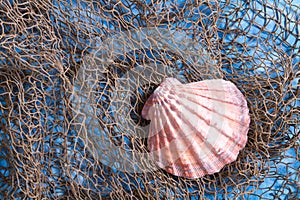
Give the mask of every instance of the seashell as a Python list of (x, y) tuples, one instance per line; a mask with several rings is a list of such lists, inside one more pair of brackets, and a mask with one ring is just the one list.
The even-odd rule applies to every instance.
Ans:
[(201, 177), (207, 174), (212, 174), (220, 171), (226, 165), (236, 160), (240, 150), (244, 148), (247, 141), (247, 135), (250, 121), (249, 112), (245, 98), (235, 85), (231, 82), (219, 79), (182, 84), (176, 78), (166, 78), (148, 99), (143, 107), (142, 114), (143, 118), (150, 120), (150, 133), (148, 139), (148, 149), (159, 167), (174, 175), (189, 178), (196, 178)]

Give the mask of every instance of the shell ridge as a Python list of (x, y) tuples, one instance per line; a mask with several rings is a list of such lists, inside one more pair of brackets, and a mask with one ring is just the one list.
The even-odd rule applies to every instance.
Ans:
[[(156, 137), (158, 136), (153, 134), (153, 131), (154, 133), (157, 128), (157, 120), (151, 120), (149, 134), (149, 138), (148, 136), (147, 143), (148, 143), (147, 147), (149, 151), (153, 151), (153, 150), (155, 146), (154, 144), (157, 143), (161, 142), (160, 141), (159, 137)], [(151, 142), (151, 141), (155, 141), (156, 142)], [(156, 140), (153, 139), (157, 138), (156, 139)]]
[[(215, 126), (216, 125), (211, 124), (200, 115), (194, 110), (189, 108), (188, 108), (190, 112), (194, 114), (204, 121), (207, 125), (212, 127), (214, 128), (225, 136), (233, 142), (241, 147), (239, 143), (236, 143), (236, 139), (231, 136), (227, 134), (222, 130)], [(184, 121), (189, 124), (194, 128), (196, 128), (193, 125), (188, 122), (188, 120)], [(202, 138), (202, 140), (205, 140), (205, 138)], [(203, 137), (202, 134), (201, 136)]]
[[(160, 138), (167, 139), (166, 132), (165, 134), (164, 128), (163, 128), (157, 132), (157, 130), (155, 127), (155, 134), (154, 132), (153, 137), (157, 138), (157, 139), (154, 144), (155, 146), (159, 145), (159, 148), (151, 151), (151, 152), (155, 159), (156, 160), (158, 161), (160, 167), (163, 168), (167, 165), (166, 162), (167, 162), (166, 158), (168, 158), (168, 155), (167, 155), (169, 151), (162, 151), (162, 149), (160, 145), (167, 144), (167, 143), (164, 139), (163, 143), (161, 140), (160, 142)], [(153, 120), (157, 123), (155, 124), (160, 123), (162, 122), (159, 120)], [(166, 147), (164, 146), (164, 148), (168, 148)]]
[[(220, 113), (213, 109), (211, 109), (204, 105), (200, 104), (197, 105), (202, 106), (200, 107), (204, 108), (209, 111), (217, 114), (230, 120), (240, 125), (243, 125), (243, 123), (239, 120), (234, 119), (226, 115)], [(198, 101), (192, 99), (183, 95), (184, 94), (180, 94), (179, 96), (188, 100), (194, 103), (198, 103)], [(245, 111), (247, 111), (246, 108)]]
[[(226, 163), (226, 158), (220, 157), (219, 157), (217, 152), (212, 145), (212, 144), (209, 143), (203, 136), (201, 132), (197, 130), (197, 127), (196, 127), (192, 124), (189, 122), (189, 120), (184, 117), (182, 119), (184, 123), (188, 124), (193, 130), (194, 134), (195, 134), (199, 137), (200, 137), (201, 142), (205, 143), (212, 152), (217, 161), (220, 160), (221, 160), (222, 163)], [(188, 110), (192, 113), (197, 114), (195, 115), (200, 116), (192, 109)], [(236, 143), (234, 139), (231, 136), (232, 141), (235, 143)], [(217, 129), (218, 131), (220, 130), (218, 129)], [(223, 166), (218, 166), (221, 167)], [(214, 128), (216, 128), (215, 126)]]
[[(160, 118), (161, 120), (161, 116), (167, 116), (165, 115), (167, 114), (163, 115), (163, 111), (164, 113), (165, 109), (160, 109), (163, 108), (165, 105), (165, 103), (162, 103), (164, 98), (162, 97), (165, 97), (157, 94), (153, 94), (155, 95), (155, 100), (151, 101), (153, 102), (151, 106), (148, 110), (153, 112), (154, 113), (148, 113), (148, 115), (150, 114), (150, 118), (153, 118), (152, 114), (153, 115), (155, 116), (154, 119)], [(159, 127), (156, 123), (156, 129), (155, 127), (156, 132), (158, 131)], [(164, 127), (162, 126), (159, 128), (161, 129)], [(152, 135), (150, 131), (150, 136)], [(159, 98), (159, 102), (158, 100)], [(153, 119), (149, 119), (151, 120)]]
[[(175, 154), (170, 154), (170, 159), (174, 162), (172, 163), (179, 162), (180, 162), (180, 157), (185, 155), (185, 152), (189, 150), (189, 148), (188, 144), (189, 144), (194, 141), (193, 140), (192, 138), (188, 137), (184, 137), (180, 138), (176, 138), (173, 142), (169, 140), (167, 140), (168, 142), (165, 141), (164, 144), (166, 144), (169, 142), (168, 146), (166, 146), (163, 148), (152, 153), (158, 153), (158, 158), (159, 156), (158, 162), (160, 162), (160, 167), (170, 166), (167, 170), (172, 170), (172, 172), (177, 174), (180, 175), (179, 173), (186, 173), (186, 169), (174, 168), (177, 166), (166, 162), (167, 161), (160, 159), (164, 157), (163, 154), (164, 148), (168, 148), (170, 151), (167, 150), (167, 152), (171, 152)], [(163, 127), (164, 127), (160, 132), (155, 135), (165, 136), (163, 137), (166, 139), (168, 138), (166, 129), (168, 128), (170, 133), (174, 132), (175, 134), (180, 135), (179, 131), (180, 132), (182, 132), (178, 123), (176, 120), (166, 120), (166, 122)], [(182, 142), (184, 142), (183, 146), (186, 146), (186, 149), (178, 148), (172, 148), (172, 146), (177, 145), (178, 145), (178, 141), (175, 140), (179, 140), (183, 139)], [(171, 106), (169, 104), (168, 106), (164, 105), (164, 109), (164, 113), (161, 113), (167, 115), (168, 112), (172, 112)], [(188, 165), (187, 169), (191, 166), (188, 164), (181, 163), (182, 167), (184, 165)], [(171, 131), (171, 127), (176, 131)], [(154, 120), (155, 122), (159, 121), (161, 120)], [(175, 151), (178, 150), (181, 149), (181, 151)], [(204, 166), (202, 162), (201, 164), (203, 166)]]
[[(242, 146), (236, 142), (236, 139), (229, 135), (225, 132), (216, 126), (211, 124), (210, 123), (209, 121), (200, 115), (194, 110), (188, 107), (187, 106), (187, 110), (191, 113), (195, 115), (199, 118), (206, 123), (207, 126), (210, 126), (214, 128), (219, 132), (221, 133), (231, 141), (235, 144), (239, 145), (241, 148)], [(192, 127), (193, 127), (194, 130), (197, 130), (197, 127), (196, 127), (187, 120), (183, 121), (188, 124)], [(205, 142), (205, 138), (202, 136), (201, 132), (206, 131), (204, 130), (200, 130), (202, 131), (197, 131), (195, 132), (200, 132), (201, 136), (202, 142)], [(211, 144), (208, 146), (212, 147)]]
[(186, 83), (188, 84), (182, 84), (184, 85), (192, 87), (196, 87), (196, 88), (200, 86), (205, 87), (207, 87), (207, 85), (215, 84), (219, 83), (223, 85), (225, 85), (229, 87), (233, 86), (236, 87), (231, 81), (229, 81), (221, 79), (207, 79), (209, 80), (204, 80), (196, 82)]
[[(170, 165), (172, 166), (170, 166), (172, 169), (174, 174), (177, 175), (186, 177), (191, 178), (197, 174), (197, 176), (201, 176), (208, 172), (203, 162), (199, 159), (195, 159), (189, 160), (192, 162), (187, 162), (187, 163), (182, 161), (182, 156), (180, 156), (175, 160), (173, 159), (175, 162)], [(178, 155), (182, 154), (184, 158), (185, 156), (186, 158), (186, 152), (192, 150), (195, 156), (200, 154), (193, 149), (195, 148), (192, 148), (192, 145), (188, 147), (188, 145), (186, 145), (190, 143), (190, 140), (185, 140), (185, 144), (188, 148), (182, 153), (178, 154)]]
[[(163, 123), (165, 124), (160, 124), (161, 128), (162, 126), (161, 130), (158, 130), (158, 128), (155, 128), (156, 131), (155, 132), (153, 135), (155, 134), (156, 135), (162, 135), (166, 137), (168, 136), (164, 133), (160, 134), (160, 131), (166, 128), (166, 126), (169, 126), (170, 121), (167, 117), (166, 120), (165, 119)], [(167, 112), (169, 113), (170, 112), (169, 110), (171, 109), (165, 108), (164, 107), (166, 106), (162, 106), (159, 108), (163, 108), (165, 109), (156, 109), (163, 112), (158, 112), (161, 114), (158, 116), (164, 116), (162, 115), (166, 116), (168, 115)], [(161, 117), (157, 117), (159, 118), (155, 118), (153, 121), (157, 124), (158, 122), (161, 123), (162, 123)], [(178, 123), (177, 126), (173, 126), (176, 127), (178, 127)], [(177, 122), (176, 120), (175, 122)], [(157, 125), (156, 127), (158, 127)]]
[[(150, 131), (150, 136), (148, 140), (153, 137), (156, 138), (157, 138), (156, 143), (159, 144), (160, 149), (163, 145), (168, 143), (168, 141), (161, 141), (161, 135), (163, 139), (164, 138), (168, 138), (167, 134), (164, 131), (165, 123), (168, 120), (167, 118), (163, 123), (160, 117), (164, 115), (166, 116), (165, 111), (165, 109), (160, 109), (164, 107), (163, 106), (158, 104), (155, 104), (154, 107), (154, 112), (156, 112), (158, 117), (155, 117), (152, 121), (151, 119), (151, 124), (155, 124), (154, 125), (153, 127)], [(155, 151), (157, 150), (154, 147)], [(150, 149), (153, 150), (153, 148)], [(152, 144), (151, 142), (150, 144)], [(153, 120), (153, 123), (152, 122)]]
[(224, 87), (223, 85), (224, 89), (215, 89), (207, 88), (207, 82), (204, 86), (204, 83), (207, 81), (200, 81), (202, 82), (190, 83), (186, 84), (182, 87), (186, 87), (189, 88), (193, 90), (204, 91), (222, 92), (224, 92), (227, 90), (224, 88), (228, 88), (228, 86)]
[(149, 112), (151, 108), (154, 104), (160, 103), (162, 100), (164, 96), (165, 98), (165, 93), (162, 93), (162, 95), (161, 95), (161, 91), (165, 89), (169, 90), (171, 88), (168, 88), (169, 84), (169, 83), (162, 85), (164, 84), (162, 84), (154, 90), (153, 94), (151, 94), (149, 98), (146, 101), (142, 110), (142, 117), (145, 119), (150, 120)]
[[(167, 139), (167, 136), (165, 132), (164, 131), (165, 123), (168, 119), (163, 120), (159, 120), (162, 119), (159, 117), (164, 116), (166, 116), (165, 111), (165, 109), (158, 109), (160, 108), (164, 107), (163, 106), (159, 104), (156, 104), (156, 112), (158, 112), (158, 114), (154, 121), (156, 122), (156, 126), (155, 130), (154, 128), (155, 132), (151, 134), (154, 135), (159, 138), (160, 141), (161, 136), (165, 139)], [(165, 141), (157, 143), (162, 145), (164, 144), (167, 144), (167, 141), (163, 140)]]
[[(172, 136), (173, 135), (182, 135), (183, 130), (180, 129), (180, 121), (178, 121), (175, 119), (173, 120), (169, 119), (165, 121), (167, 122), (166, 123), (164, 127), (168, 128), (169, 132), (171, 133), (173, 132)], [(191, 142), (191, 140), (185, 140), (189, 138), (185, 137), (181, 137), (179, 138), (173, 137), (173, 143), (172, 140), (168, 140), (169, 144), (169, 147), (173, 147), (171, 146), (179, 142), (176, 142), (176, 140), (180, 140), (183, 139), (185, 146), (189, 146), (187, 144)], [(171, 103), (169, 106), (165, 106), (165, 111), (169, 113), (173, 112), (172, 111), (171, 107), (172, 105)], [(180, 156), (181, 153), (180, 152), (176, 152), (178, 153), (176, 154)], [(183, 117), (178, 116), (178, 113), (176, 113), (178, 117), (180, 119)], [(168, 138), (168, 134), (166, 133), (165, 132), (166, 138)], [(176, 161), (179, 157), (171, 160)], [(184, 151), (185, 151), (189, 148), (187, 147)], [(174, 131), (170, 130), (173, 129), (174, 129)], [(175, 150), (177, 150), (176, 147)]]
[[(247, 103), (245, 103), (245, 100), (242, 93), (239, 90), (234, 84), (229, 81), (227, 81), (220, 79), (216, 79), (218, 80), (207, 80), (193, 83), (189, 83), (181, 86), (183, 92), (188, 93), (197, 91), (200, 93), (195, 93), (200, 96), (201, 96), (203, 91), (223, 92), (228, 93), (228, 90), (229, 92), (236, 94), (232, 96), (238, 96), (240, 101), (239, 100), (239, 104), (235, 104), (233, 105), (239, 106), (243, 105), (243, 107), (245, 106), (244, 103), (247, 107)], [(221, 89), (209, 88), (208, 85), (216, 85), (219, 81), (219, 84), (223, 83), (222, 84), (223, 89)], [(223, 103), (233, 103), (227, 101)], [(210, 97), (202, 96), (204, 98), (208, 98)], [(214, 100), (220, 100), (218, 99), (211, 99)], [(200, 89), (199, 87), (200, 85)]]
[[(194, 110), (187, 107), (188, 110), (199, 118), (203, 120), (207, 125), (212, 127), (214, 128), (231, 141), (232, 141), (234, 145), (235, 143), (239, 148), (243, 148), (244, 147), (243, 144), (240, 144), (239, 141), (235, 138), (227, 134), (227, 133), (216, 126), (212, 124), (211, 124), (204, 118), (200, 115)], [(218, 155), (217, 153), (210, 143), (206, 142), (206, 144), (215, 152), (213, 152), (216, 157), (218, 157)], [(227, 156), (224, 158), (226, 159), (229, 155), (230, 154), (229, 149), (224, 151), (228, 152), (227, 153)], [(195, 128), (192, 124), (189, 123), (189, 121), (186, 121), (184, 122), (189, 124)], [(240, 130), (241, 131), (239, 133), (245, 132), (241, 130)], [(232, 144), (230, 148), (232, 149), (233, 145)], [(243, 125), (241, 129), (243, 129), (244, 126)], [(242, 134), (238, 134), (238, 136), (242, 135)], [(203, 137), (202, 140), (205, 140)], [(225, 161), (225, 160), (222, 160), (222, 162)], [(244, 141), (243, 139), (242, 141)]]
[[(199, 94), (200, 93), (195, 93), (201, 97), (211, 100), (212, 100), (226, 104), (230, 104), (238, 107), (246, 107), (246, 104), (245, 106), (244, 102), (241, 101), (242, 104), (238, 104), (228, 101), (224, 100), (211, 97)], [(187, 92), (186, 90), (182, 92)]]
[[(193, 157), (189, 161), (191, 162), (186, 162), (187, 152), (193, 150), (191, 151), (195, 154), (193, 155), (198, 155), (197, 151), (196, 153), (193, 147), (195, 145), (194, 138), (192, 137), (182, 137), (182, 138), (178, 139), (183, 141), (181, 142), (184, 143), (180, 145), (184, 145), (186, 148), (181, 152), (177, 152), (178, 156), (179, 157), (175, 160), (176, 166), (174, 163), (173, 165), (173, 170), (177, 175), (181, 175), (186, 177), (190, 177), (191, 175), (197, 173), (198, 175), (198, 171), (194, 169), (195, 163), (197, 166), (199, 165), (203, 167), (201, 170), (206, 170), (203, 163), (198, 159), (198, 160)], [(183, 132), (183, 130), (179, 128), (179, 132)], [(176, 149), (180, 149), (178, 148), (173, 148)], [(184, 157), (184, 161), (182, 160)], [(180, 148), (181, 150), (183, 149), (181, 148)]]
[[(169, 130), (169, 134), (170, 133), (174, 132), (172, 133), (176, 134), (176, 126), (178, 127), (179, 126), (177, 121), (175, 120), (170, 120), (167, 118), (164, 122), (164, 124), (159, 124), (158, 126), (157, 123), (162, 123), (162, 121), (158, 119), (161, 119), (159, 118), (155, 118), (154, 122), (156, 125), (154, 128), (155, 131), (154, 132), (152, 128), (152, 133), (150, 134), (154, 136), (151, 137), (156, 137), (158, 141), (155, 142), (157, 145), (158, 143), (160, 148), (154, 152), (152, 153), (156, 153), (160, 154), (164, 153), (161, 151), (166, 149), (164, 148), (171, 148), (172, 142), (172, 138), (170, 139), (172, 136), (166, 133), (166, 129)], [(166, 104), (162, 105), (158, 108), (165, 108), (163, 109), (157, 109), (157, 112), (162, 111), (161, 114), (167, 116), (167, 112), (170, 112), (171, 110), (170, 106), (166, 106)], [(159, 162), (163, 165), (169, 165), (169, 163), (167, 163), (163, 160), (159, 160)], [(172, 157), (172, 153), (170, 159), (175, 161), (177, 158)], [(158, 128), (156, 127), (162, 127), (162, 129), (158, 131), (157, 130)], [(159, 140), (162, 138), (165, 140), (163, 142)], [(175, 130), (175, 131), (171, 131), (171, 127)], [(159, 158), (163, 158), (163, 156), (158, 156)], [(173, 123), (177, 123), (177, 125), (173, 125), (175, 124)], [(175, 139), (173, 143), (177, 141)], [(153, 150), (153, 148), (150, 149)], [(175, 138), (174, 136), (173, 139)]]
[[(177, 173), (180, 174), (184, 174), (188, 173), (189, 174), (188, 177), (195, 176), (196, 173), (198, 177), (208, 173), (207, 169), (206, 169), (205, 165), (201, 159), (193, 159), (194, 163), (189, 163), (192, 164), (197, 164), (195, 165), (189, 165), (189, 167), (183, 168), (177, 167)], [(190, 150), (191, 150), (193, 154), (198, 156), (199, 157), (200, 157), (199, 152), (196, 151), (195, 148), (190, 148), (195, 145), (196, 145), (195, 142), (194, 142), (189, 149)], [(185, 165), (180, 165), (183, 166)]]
[(155, 96), (155, 94), (154, 94), (150, 95), (150, 96), (145, 103), (143, 108), (142, 111), (142, 117), (147, 120), (150, 120), (149, 111), (154, 102), (153, 101), (153, 100)]
[[(209, 148), (213, 154), (217, 161), (220, 160), (221, 160), (222, 164), (223, 163), (225, 162), (225, 158), (221, 157), (219, 157), (217, 152), (213, 146), (213, 145), (203, 138), (202, 133), (199, 131), (193, 126), (193, 127), (195, 131), (195, 135), (196, 133), (199, 138), (199, 135), (201, 139), (204, 143)], [(191, 123), (190, 125), (192, 126)]]

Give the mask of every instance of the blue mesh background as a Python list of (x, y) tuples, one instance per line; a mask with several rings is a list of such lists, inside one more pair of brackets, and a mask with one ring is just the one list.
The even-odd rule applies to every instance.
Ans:
[[(0, 164), (0, 199), (300, 199), (299, 173), (300, 163), (299, 159), (300, 99), (299, 91), (300, 83), (300, 40), (299, 29), (300, 3), (296, 1), (281, 0), (275, 1), (193, 1), (73, 1), (0, 1)], [(117, 163), (111, 165), (109, 155), (105, 162), (97, 160), (92, 151), (79, 133), (84, 125), (76, 123), (71, 104), (73, 90), (86, 56), (94, 53), (110, 38), (116, 37), (120, 34), (140, 30), (146, 27), (155, 27), (170, 31), (179, 30), (190, 40), (200, 44), (207, 51), (202, 56), (201, 66), (193, 65), (193, 61), (181, 56), (183, 48), (178, 41), (167, 43), (169, 50), (148, 47), (146, 43), (140, 44), (141, 49), (120, 51), (103, 74), (98, 79), (96, 100), (101, 129), (92, 133), (100, 138), (103, 130), (111, 142), (129, 151), (145, 151), (145, 142), (127, 135), (126, 130), (119, 129), (114, 119), (116, 112), (111, 104), (114, 82), (132, 68), (143, 68), (144, 64), (158, 63), (171, 66), (168, 72), (160, 71), (163, 77), (175, 74), (183, 82), (189, 82), (211, 78), (221, 77), (236, 84), (247, 99), (250, 110), (251, 122), (248, 142), (237, 161), (227, 166), (218, 173), (194, 180), (174, 176), (161, 170), (149, 172), (135, 173), (118, 170)], [(142, 107), (145, 100), (157, 85), (149, 78), (149, 84), (136, 92), (136, 96), (131, 100), (133, 110)], [(138, 124), (148, 123), (140, 119), (140, 113), (129, 110), (131, 117)], [(107, 49), (102, 56), (102, 62), (110, 63), (109, 56), (113, 49)], [(103, 150), (102, 155), (108, 155), (110, 150)], [(179, 54), (174, 53), (176, 43)]]

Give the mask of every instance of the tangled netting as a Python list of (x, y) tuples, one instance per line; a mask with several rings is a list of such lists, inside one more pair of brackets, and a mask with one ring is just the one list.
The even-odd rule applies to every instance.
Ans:
[[(298, 1), (280, 0), (258, 0), (254, 1), (232, 0), (177, 1), (153, 0), (66, 1), (38, 0), (27, 1), (1, 0), (0, 8), (0, 199), (238, 199), (300, 199), (299, 155), (300, 59), (300, 6)], [(224, 167), (220, 172), (197, 179), (190, 179), (174, 176), (157, 167), (147, 156), (147, 138), (149, 122), (141, 118), (141, 110), (147, 98), (165, 77), (175, 77), (183, 83), (219, 78), (233, 82), (246, 97), (250, 111), (251, 123), (246, 146), (240, 153), (236, 161)]]

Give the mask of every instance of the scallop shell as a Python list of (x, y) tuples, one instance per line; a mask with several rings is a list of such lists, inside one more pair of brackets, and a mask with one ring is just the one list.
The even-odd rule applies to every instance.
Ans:
[(247, 141), (247, 135), (250, 121), (249, 112), (245, 98), (235, 85), (231, 82), (219, 79), (202, 81), (186, 84), (181, 84), (176, 78), (167, 78), (161, 84), (147, 100), (142, 111), (142, 117), (150, 121), (150, 134), (148, 140), (148, 149), (159, 167), (174, 175), (189, 178), (196, 178), (201, 177), (207, 174), (212, 174), (220, 171), (226, 165), (236, 160), (240, 150), (244, 148)]

